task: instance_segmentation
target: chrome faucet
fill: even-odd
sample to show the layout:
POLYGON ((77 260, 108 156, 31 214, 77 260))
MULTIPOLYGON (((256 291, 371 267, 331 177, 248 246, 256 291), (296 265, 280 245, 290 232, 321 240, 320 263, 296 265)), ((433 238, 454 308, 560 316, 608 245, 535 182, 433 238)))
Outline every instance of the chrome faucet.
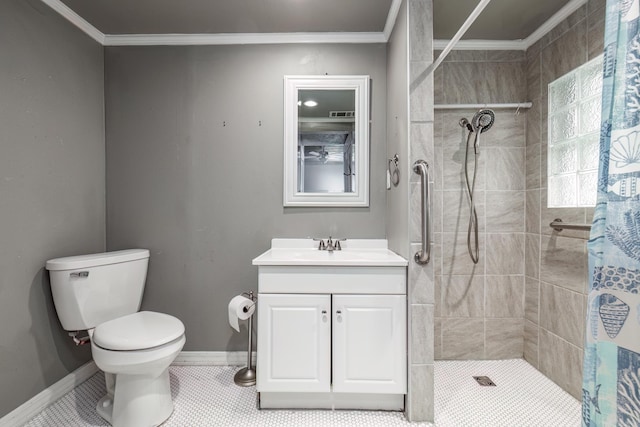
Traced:
POLYGON ((325 250, 331 252, 335 251, 335 250, 339 251, 342 250, 340 242, 347 240, 345 239, 337 239, 333 240, 331 236, 327 239, 326 243, 323 239, 316 238, 312 239, 319 242, 318 249, 319 250, 325 250))

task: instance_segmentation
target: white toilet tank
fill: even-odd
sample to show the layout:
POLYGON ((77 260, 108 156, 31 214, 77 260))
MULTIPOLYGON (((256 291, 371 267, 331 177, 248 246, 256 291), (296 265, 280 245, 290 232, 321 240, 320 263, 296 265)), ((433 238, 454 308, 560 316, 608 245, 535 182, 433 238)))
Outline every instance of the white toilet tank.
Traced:
POLYGON ((64 329, 71 331, 90 329, 104 322, 139 311, 145 284, 149 257, 149 251, 144 248, 118 251, 53 259, 46 262, 46 268, 49 272, 53 298, 58 316, 64 329))

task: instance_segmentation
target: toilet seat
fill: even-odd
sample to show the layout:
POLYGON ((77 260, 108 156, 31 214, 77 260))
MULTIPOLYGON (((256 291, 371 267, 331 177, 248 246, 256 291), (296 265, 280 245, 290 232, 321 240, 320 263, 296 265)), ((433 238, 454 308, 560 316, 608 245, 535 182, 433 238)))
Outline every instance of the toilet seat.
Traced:
POLYGON ((184 335, 185 330, 184 325, 179 319, 166 314, 147 311, 142 311, 102 323, 95 328, 92 339, 93 343, 102 349, 114 351, 134 351, 151 349, 162 346, 178 339, 184 335))

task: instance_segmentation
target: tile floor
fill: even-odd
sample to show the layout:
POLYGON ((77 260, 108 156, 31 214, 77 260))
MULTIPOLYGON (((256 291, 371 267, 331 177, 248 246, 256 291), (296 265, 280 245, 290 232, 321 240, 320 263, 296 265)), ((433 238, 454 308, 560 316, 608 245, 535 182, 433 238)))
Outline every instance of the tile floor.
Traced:
MULTIPOLYGON (((511 427, 540 426, 567 427, 580 425, 580 403, 562 390, 522 359, 500 361, 438 361, 435 366, 435 427, 511 427), (472 379, 472 375, 488 375, 498 387, 481 387, 472 379)), ((401 413, 378 411, 275 410, 257 410, 255 387, 243 388, 233 385, 233 376, 238 367, 204 366, 174 366, 170 368, 172 391, 175 402, 175 411, 163 426, 222 426, 227 427, 336 426, 432 426, 428 423, 409 423, 401 413)), ((98 373, 46 409, 29 422, 25 427, 109 426, 95 411, 96 402, 104 393, 104 377, 98 373)))

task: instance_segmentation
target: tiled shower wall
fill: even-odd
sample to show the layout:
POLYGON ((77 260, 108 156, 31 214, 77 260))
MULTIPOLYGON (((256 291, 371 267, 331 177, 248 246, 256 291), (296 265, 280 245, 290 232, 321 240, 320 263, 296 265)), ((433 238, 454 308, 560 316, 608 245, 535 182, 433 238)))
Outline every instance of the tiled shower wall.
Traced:
MULTIPOLYGON (((474 266, 467 251, 467 230, 469 218, 469 205, 465 191, 464 167, 467 132, 458 124, 462 116, 470 120, 477 110, 435 110, 435 175, 433 209, 433 229, 438 258, 434 259, 435 277, 435 359, 494 359, 523 357, 525 245, 525 137, 526 111, 496 110, 496 121, 491 129, 481 134, 475 195, 478 215, 480 251, 479 263, 474 266)), ((526 102, 525 54, 520 51, 453 51, 435 73, 435 104, 494 103, 526 102)), ((471 173, 473 169, 473 148, 468 159, 471 173)), ((415 206, 420 202, 416 191, 411 199, 415 206)))
MULTIPOLYGON (((409 401, 407 407, 407 415, 410 421, 434 421, 434 342, 433 338, 434 324, 434 265, 433 261, 423 267, 415 263, 412 256, 420 249, 420 221, 421 215, 420 202, 414 203, 415 196, 420 194, 419 176, 411 171, 409 178, 409 189, 411 200, 409 208, 409 240, 410 244, 408 278, 409 318, 410 335, 409 374, 409 401)), ((434 97, 433 84, 433 74, 426 71, 433 61, 432 0, 408 0, 408 28, 409 78, 409 160, 411 166, 416 160, 424 159, 434 168, 433 122, 434 118, 433 101, 434 97)), ((434 186, 432 175, 429 185, 434 186)))
POLYGON ((602 53, 604 25, 605 0, 591 0, 546 35, 526 52, 527 62, 527 95, 534 105, 527 115, 526 158, 526 239, 524 356, 526 360, 575 397, 581 399, 582 363, 587 285, 588 281, 586 242, 589 233, 580 231, 554 231, 548 224, 556 218, 573 223, 591 223, 593 210, 582 208, 547 208, 547 96, 549 83, 602 53))

